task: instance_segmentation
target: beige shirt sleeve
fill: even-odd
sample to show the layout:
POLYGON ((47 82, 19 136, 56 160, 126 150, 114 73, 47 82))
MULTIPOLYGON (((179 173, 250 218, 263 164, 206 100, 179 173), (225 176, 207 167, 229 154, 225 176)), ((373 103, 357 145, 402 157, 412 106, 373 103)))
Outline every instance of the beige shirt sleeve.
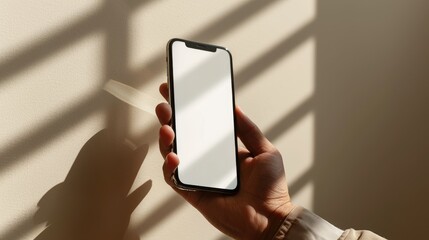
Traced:
POLYGON ((370 231, 366 230, 361 230, 347 229, 341 236, 339 239, 340 240, 377 240, 386 239, 382 237, 381 237, 374 233, 370 231))
POLYGON ((284 221, 278 230, 273 239, 276 240, 342 240, 382 240, 383 238, 369 231, 364 230, 362 231, 351 229, 344 231, 336 227, 312 212, 300 207, 296 207, 288 216, 284 221))

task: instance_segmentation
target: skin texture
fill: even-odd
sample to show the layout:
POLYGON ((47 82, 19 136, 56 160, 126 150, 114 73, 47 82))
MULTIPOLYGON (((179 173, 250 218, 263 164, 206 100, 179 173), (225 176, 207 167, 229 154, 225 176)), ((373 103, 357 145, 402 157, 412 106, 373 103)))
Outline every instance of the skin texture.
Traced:
MULTIPOLYGON (((215 193, 200 191, 193 192, 180 190, 176 188, 171 178, 180 161, 176 154, 170 151, 175 136, 173 130, 169 125, 172 114, 170 105, 166 103, 160 103, 156 108, 156 112, 161 125, 159 133, 159 145, 160 151, 165 160, 163 167, 164 179, 176 192, 203 214, 210 223, 224 233, 236 239, 271 239, 283 221, 293 208, 289 194, 281 154, 269 141, 252 121, 244 114, 240 108, 236 107, 235 111, 237 122, 237 134, 245 147, 240 147, 238 153, 240 165, 240 180, 241 184, 239 192, 232 196, 215 193)), ((167 100, 169 95, 167 83, 163 83, 160 87, 160 93, 167 100)))

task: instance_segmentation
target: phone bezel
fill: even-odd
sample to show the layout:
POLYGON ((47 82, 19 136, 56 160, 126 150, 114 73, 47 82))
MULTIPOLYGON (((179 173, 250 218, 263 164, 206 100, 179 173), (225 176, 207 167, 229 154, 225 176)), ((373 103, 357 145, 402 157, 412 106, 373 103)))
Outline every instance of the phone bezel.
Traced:
MULTIPOLYGON (((182 182, 179 177, 177 168, 171 177, 173 181, 177 188, 184 190, 193 191, 199 190, 222 193, 227 194, 234 194, 239 191, 240 183, 240 175, 238 154, 237 135, 236 129, 237 129, 235 110, 235 92, 233 71, 232 56, 229 50, 223 47, 215 45, 187 40, 178 38, 174 38, 169 40, 167 44, 167 55, 166 59, 167 65, 167 73, 169 93, 169 103, 172 109, 172 116, 170 124, 174 131, 176 131, 175 128, 176 123, 175 118, 174 94, 172 53, 172 49, 173 43, 177 41, 184 42, 187 47, 199 49, 205 51, 210 51, 214 52, 218 49, 224 50, 228 53, 230 60, 231 86, 232 91, 233 115, 234 130, 235 154, 237 184, 234 189, 228 189, 216 188, 204 186, 187 184, 182 182)), ((172 151, 177 153, 177 149, 176 138, 174 138, 172 146, 172 151)))

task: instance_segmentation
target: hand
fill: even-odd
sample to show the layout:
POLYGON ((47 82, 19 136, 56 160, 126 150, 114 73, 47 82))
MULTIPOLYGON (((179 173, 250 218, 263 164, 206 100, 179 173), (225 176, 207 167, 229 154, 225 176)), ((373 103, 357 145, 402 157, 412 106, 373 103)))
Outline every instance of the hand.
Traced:
MULTIPOLYGON (((289 195, 285 175, 282 158, 278 150, 269 142, 258 128, 239 108, 235 109, 237 121, 237 134, 246 148, 239 148, 238 152, 240 176, 240 189, 238 193, 232 196, 209 192, 199 191, 192 192, 177 189, 171 179, 172 174, 179 164, 179 157, 171 151, 171 145, 175 136, 173 130, 169 125, 172 114, 170 106, 166 103, 161 103, 156 108, 156 112, 161 125, 159 136, 159 145, 161 153, 165 159, 163 171, 165 181, 180 195, 202 213, 209 222, 225 234, 237 239, 271 239, 280 225, 293 208, 289 195)), ((168 87, 165 83, 160 86, 160 91, 164 98, 168 100, 168 87)))

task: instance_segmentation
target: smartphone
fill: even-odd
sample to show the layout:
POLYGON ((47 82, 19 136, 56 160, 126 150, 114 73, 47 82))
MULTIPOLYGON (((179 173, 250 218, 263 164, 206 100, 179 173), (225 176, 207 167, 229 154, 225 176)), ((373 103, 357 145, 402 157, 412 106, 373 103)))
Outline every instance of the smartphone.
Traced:
POLYGON ((172 150, 178 155, 180 163, 172 177, 174 182, 178 188, 188 190, 203 190, 231 194, 237 192, 239 187, 239 174, 237 152, 236 121, 234 111, 235 102, 234 93, 232 58, 230 52, 223 47, 180 39, 171 39, 167 45, 167 66, 169 93, 169 102, 172 108, 172 117, 171 124, 175 134, 172 150))

